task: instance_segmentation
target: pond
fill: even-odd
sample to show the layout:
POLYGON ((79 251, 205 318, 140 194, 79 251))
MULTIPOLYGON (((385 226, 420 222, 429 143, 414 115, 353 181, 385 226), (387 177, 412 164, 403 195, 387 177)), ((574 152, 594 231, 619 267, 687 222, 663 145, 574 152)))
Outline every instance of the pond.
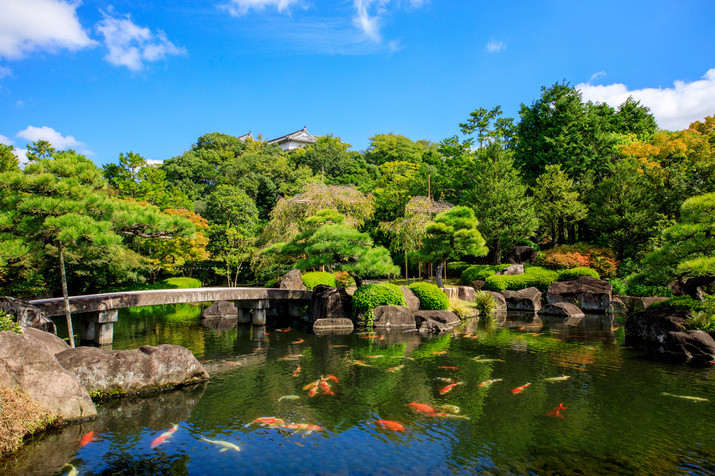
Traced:
POLYGON ((715 373, 710 369, 697 369, 648 361, 640 352, 622 347, 622 329, 581 330, 510 320, 484 330, 471 321, 452 334, 429 338, 400 331, 319 336, 295 329, 265 329, 239 325, 222 331, 201 326, 199 306, 181 305, 123 311, 115 328, 115 350, 165 343, 187 346, 213 375, 208 383, 143 399, 134 397, 100 404, 98 420, 73 425, 30 441, 13 458, 0 463, 2 474, 68 474, 74 468, 81 474, 424 474, 711 474, 715 472, 715 373), (82 446, 80 440, 91 431, 92 440, 82 446), (698 401, 677 396, 698 397, 709 401, 698 401))

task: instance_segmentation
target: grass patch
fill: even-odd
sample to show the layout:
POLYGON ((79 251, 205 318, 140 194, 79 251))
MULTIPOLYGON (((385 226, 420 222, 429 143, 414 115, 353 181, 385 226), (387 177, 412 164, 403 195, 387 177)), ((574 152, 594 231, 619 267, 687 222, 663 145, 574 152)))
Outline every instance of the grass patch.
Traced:
POLYGON ((26 394, 18 389, 12 389, 5 387, 0 387, 0 403, 3 409, 0 413, 0 453, 8 453, 17 450, 21 445, 24 438, 44 430, 57 424, 58 420, 57 416, 51 412, 43 408, 26 394))

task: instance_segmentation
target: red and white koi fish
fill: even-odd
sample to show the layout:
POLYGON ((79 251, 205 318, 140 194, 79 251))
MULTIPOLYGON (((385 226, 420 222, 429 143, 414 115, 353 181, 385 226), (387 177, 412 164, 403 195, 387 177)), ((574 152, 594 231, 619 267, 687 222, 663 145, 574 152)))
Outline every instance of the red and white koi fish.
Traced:
POLYGON ((313 397, 317 395, 318 389, 317 385, 316 387, 311 388, 308 394, 309 397, 313 397))
POLYGON ((174 433, 178 430, 178 425, 174 424, 172 428, 166 431, 159 436, 151 442, 152 443, 150 445, 152 449, 161 444, 165 441, 174 433))
POLYGON ((301 338, 296 341, 295 341, 290 344, 300 344, 304 342, 304 339, 301 338))
POLYGON ((531 383, 527 383, 523 385, 516 388, 512 389, 512 394, 518 394, 522 392, 528 387, 532 384, 531 383))
POLYGON ((365 358, 373 359, 377 359, 385 357, 382 355, 370 355, 365 358))
POLYGON ((319 384, 322 391, 325 392, 331 391, 331 388, 329 384, 323 379, 321 379, 319 384))
POLYGON ((80 447, 83 447, 92 441, 93 441, 94 437, 94 432, 90 431, 81 438, 80 443, 80 447))
POLYGON ((251 423, 256 424, 270 428, 278 428, 284 426, 285 422, 281 419, 273 417, 261 417, 256 419, 251 423))
POLYGON ((560 403, 557 407, 553 408, 552 410, 545 414, 545 416, 555 417, 559 417, 564 418, 564 415, 561 414, 561 411, 567 409, 563 404, 564 403, 560 403))
POLYGON ((443 395, 453 390, 456 386, 461 385, 464 383, 462 382, 456 382, 446 386, 439 391, 440 394, 443 395))
POLYGON ((458 370, 458 367, 452 366, 439 366, 438 368, 440 369, 451 370, 455 371, 458 370))
POLYGON ((430 406, 425 404, 414 402, 411 403, 407 405, 412 408, 414 410, 419 413, 435 413, 435 409, 434 409, 430 406))
POLYGON ((438 377, 434 379, 437 380, 447 383, 454 383, 455 380, 451 378, 439 377, 438 377))
POLYGON ((332 374, 328 374, 325 378, 325 379, 330 380, 334 381, 332 382, 338 383, 339 381, 339 379, 333 375, 332 374))
POLYGON ((393 373, 398 371, 405 367, 403 366, 405 365, 398 365, 398 366, 386 369, 387 372, 393 373))
POLYGON ((226 360, 223 360, 223 362, 231 365, 240 366, 241 364, 239 363, 226 360))
POLYGON ((293 377, 298 377, 301 371, 301 367, 299 365, 294 372, 292 374, 293 377))
POLYGON ((319 385, 320 379, 319 379, 314 382, 312 382, 304 386, 304 387, 301 389, 305 391, 311 389, 311 388, 315 388, 319 385))
POLYGON ((361 360, 355 360, 350 362, 352 366, 353 365, 356 365, 364 367, 373 367, 361 360))
POLYGON ((504 379, 489 379, 491 380, 487 380, 478 384, 478 387, 488 387, 492 385, 494 383, 502 381, 504 379))
POLYGON ((384 429, 388 429, 394 431, 404 432, 405 430, 404 426, 398 422, 387 420, 376 420, 367 424, 376 424, 380 425, 384 429))
POLYGON ((301 358, 304 356, 301 354, 290 354, 277 359, 280 360, 291 360, 301 358))

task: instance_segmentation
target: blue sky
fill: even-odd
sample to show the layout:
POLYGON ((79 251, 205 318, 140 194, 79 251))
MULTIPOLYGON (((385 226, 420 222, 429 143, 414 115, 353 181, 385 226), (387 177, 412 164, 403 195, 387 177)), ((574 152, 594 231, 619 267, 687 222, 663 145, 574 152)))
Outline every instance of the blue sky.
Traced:
POLYGON ((99 163, 116 162, 120 152, 135 151, 150 160, 163 160, 183 153, 202 134, 215 131, 239 136, 249 131, 269 139, 306 127, 314 135, 332 133, 363 151, 373 134, 393 132, 436 142, 458 133, 458 126, 474 108, 501 105, 506 115, 516 117, 521 103, 529 104, 540 96, 540 88, 565 79, 580 88, 586 98, 619 105, 630 93, 652 109, 661 127, 676 130, 715 112, 715 1, 575 1, 303 0, 212 0, 136 1, 0 0, 0 141, 22 149, 29 140, 48 139, 58 148, 73 147, 99 163))

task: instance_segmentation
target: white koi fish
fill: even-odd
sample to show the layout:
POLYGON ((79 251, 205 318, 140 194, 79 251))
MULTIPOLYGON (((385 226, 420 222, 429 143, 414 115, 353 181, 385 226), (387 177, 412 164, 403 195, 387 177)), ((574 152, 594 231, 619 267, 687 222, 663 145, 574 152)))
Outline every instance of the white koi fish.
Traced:
POLYGON ((296 395, 283 395, 285 396, 281 396, 278 400, 279 402, 285 400, 295 400, 300 399, 300 396, 296 395))
POLYGON ((222 447, 222 449, 218 451, 220 452, 224 452, 230 450, 228 449, 234 450, 238 452, 240 451, 240 447, 235 444, 226 441, 218 440, 211 440, 204 437, 202 437, 202 440, 212 444, 215 444, 222 447))
POLYGON ((571 377, 569 376, 563 375, 559 377, 554 377, 542 379, 545 381, 548 382, 560 382, 568 380, 571 377))
POLYGON ((78 472, 76 468, 71 464, 68 463, 63 466, 64 467, 69 467, 70 469, 70 471, 65 475, 68 476, 77 476, 78 474, 78 472))
POLYGON ((676 395, 664 392, 662 392, 661 395, 666 396, 668 396, 676 398, 684 399, 697 402, 709 402, 710 400, 706 398, 697 397, 691 396, 680 395, 676 395))

